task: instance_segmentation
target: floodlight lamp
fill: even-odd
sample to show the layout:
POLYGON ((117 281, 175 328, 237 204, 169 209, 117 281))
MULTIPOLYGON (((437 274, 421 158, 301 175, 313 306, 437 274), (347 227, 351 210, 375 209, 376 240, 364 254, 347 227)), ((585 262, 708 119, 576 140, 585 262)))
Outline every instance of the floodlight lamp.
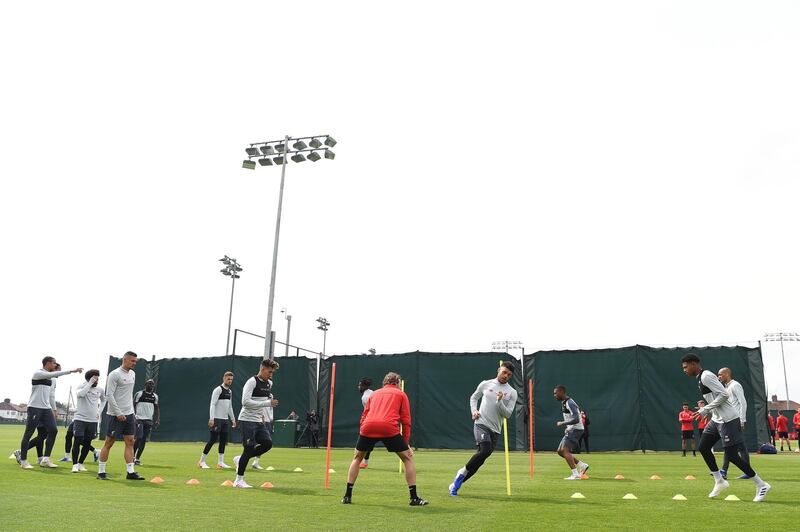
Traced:
POLYGON ((266 145, 260 147, 261 153, 265 156, 271 156, 275 154, 273 147, 266 145))
POLYGON ((304 150, 308 147, 306 143, 301 140, 296 141, 292 146, 297 150, 304 150))
POLYGON ((326 149, 324 153, 324 157, 327 159, 333 160, 335 157, 335 153, 330 150, 326 149))
POLYGON ((291 160, 297 163, 299 163, 305 161, 305 158, 303 154, 298 153, 291 157, 291 160))
POLYGON ((313 162, 315 162, 321 159, 321 157, 318 153, 314 152, 311 152, 307 157, 307 159, 313 162))
POLYGON ((281 143, 277 144, 274 147, 277 152, 282 153, 285 151, 285 144, 281 143))
POLYGON ((251 160, 244 160, 242 166, 243 168, 248 169, 254 170, 256 166, 255 162, 251 160))
POLYGON ((277 157, 274 157, 273 160, 276 165, 281 165, 285 164, 285 158, 281 156, 277 157))
POLYGON ((270 166, 273 164, 271 160, 270 159, 265 157, 265 158, 258 159, 258 163, 262 166, 270 166))
POLYGON ((246 153, 250 156, 256 156, 260 153, 258 153, 258 148, 252 147, 252 146, 245 149, 246 153))
POLYGON ((240 277, 239 275, 233 274, 232 277, 234 279, 239 279, 240 277))
POLYGON ((227 269, 223 269, 219 271, 227 276, 231 275, 229 271, 227 269))
POLYGON ((309 142, 310 147, 316 149, 321 147, 322 145, 321 141, 319 139, 315 138, 309 142))
POLYGON ((333 147, 337 144, 337 141, 332 137, 328 136, 325 141, 324 143, 326 146, 333 147))

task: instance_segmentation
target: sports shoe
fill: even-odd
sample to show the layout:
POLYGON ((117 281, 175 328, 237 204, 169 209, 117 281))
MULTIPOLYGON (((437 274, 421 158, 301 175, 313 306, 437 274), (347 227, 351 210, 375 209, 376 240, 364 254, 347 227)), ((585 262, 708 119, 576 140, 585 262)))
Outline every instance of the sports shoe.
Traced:
POLYGON ((743 474, 736 478, 739 479, 750 479, 751 477, 746 474, 743 474))
POLYGON ((78 464, 74 464, 72 467, 71 472, 74 473, 79 473, 80 471, 78 464))
POLYGON ((342 499, 342 504, 351 504, 352 502, 351 497, 345 496, 342 499))
POLYGON ((128 480, 141 480, 141 481, 145 480, 145 478, 141 476, 136 472, 131 472, 133 473, 127 473, 126 478, 128 480))
POLYGON ((13 452, 14 457, 19 465, 23 464, 22 463, 21 454, 21 450, 18 449, 13 452))
POLYGON ((760 486, 756 486, 756 495, 753 500, 753 502, 760 502, 764 500, 766 495, 771 488, 771 485, 765 482, 760 486))
POLYGON ((428 505, 428 501, 424 499, 420 498, 412 498, 414 499, 410 499, 409 506, 421 506, 428 505))
POLYGON ((97 462, 99 458, 99 452, 95 449, 93 452, 93 456, 94 462, 97 462))
POLYGON ((264 470, 264 468, 259 464, 255 463, 251 465, 251 468, 255 470, 264 470))
POLYGON ((141 463, 140 458, 139 460, 138 458, 134 460, 134 465, 141 465, 141 463))
POLYGON ((723 479, 718 480, 720 481, 715 481, 715 485, 711 492, 709 493, 708 497, 713 498, 717 496, 720 492, 729 487, 729 482, 723 479))
POLYGON ((106 473, 98 473, 96 478, 99 480, 108 480, 106 473))
POLYGON ((584 466, 583 467, 579 467, 578 470, 580 476, 585 475, 589 468, 590 467, 589 464, 584 464, 584 466))
POLYGON ((229 469, 232 467, 224 463, 217 463, 216 465, 216 469, 229 469))
POLYGON ((361 469, 365 469, 368 468, 368 463, 364 461, 363 461, 359 464, 359 468, 361 469))
POLYGON ((570 475, 569 477, 565 477, 564 480, 574 481, 575 480, 581 480, 581 477, 579 476, 570 475))
POLYGON ((39 462, 40 467, 47 468, 58 468, 58 466, 50 461, 49 459, 42 459, 40 463, 39 462))
POLYGON ((209 467, 205 462, 202 461, 198 463, 198 467, 201 469, 210 469, 210 465, 209 467))
POLYGON ((465 480, 465 475, 458 473, 457 473, 455 477, 452 485, 457 493, 458 489, 459 490, 465 480))
POLYGON ((59 459, 59 462, 71 462, 71 458, 66 456, 62 457, 64 458, 59 459))
POLYGON ((80 464, 77 464, 80 472, 84 472, 88 471, 83 464, 79 463, 80 464))
POLYGON ((451 483, 448 488, 450 496, 454 496, 452 497, 458 496, 457 489, 454 483, 451 483))
POLYGON ((243 480, 238 480, 233 483, 233 487, 236 488, 252 488, 252 486, 248 484, 243 480))

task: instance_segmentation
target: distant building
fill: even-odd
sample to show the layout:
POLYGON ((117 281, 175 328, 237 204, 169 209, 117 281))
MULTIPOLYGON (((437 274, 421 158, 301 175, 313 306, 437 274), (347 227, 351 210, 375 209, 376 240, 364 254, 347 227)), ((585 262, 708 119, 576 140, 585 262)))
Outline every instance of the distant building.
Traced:
POLYGON ((22 421, 26 419, 26 414, 27 410, 26 406, 16 405, 10 402, 10 399, 6 398, 0 405, 0 418, 18 421, 22 421))
MULTIPOLYGON (((776 395, 772 395, 772 397, 768 407, 771 412, 778 411, 786 411, 786 400, 779 400, 776 395)), ((788 402, 790 410, 796 411, 800 407, 800 403, 790 400, 788 402)))

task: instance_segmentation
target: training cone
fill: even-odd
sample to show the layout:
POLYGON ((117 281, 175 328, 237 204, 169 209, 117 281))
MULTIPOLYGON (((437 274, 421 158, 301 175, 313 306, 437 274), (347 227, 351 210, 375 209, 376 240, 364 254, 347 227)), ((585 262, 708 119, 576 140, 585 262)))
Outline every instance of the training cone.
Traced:
POLYGON ((580 478, 583 480, 589 479, 589 476, 584 473, 585 474, 581 474, 580 478))
POLYGON ((630 493, 628 493, 622 497, 622 499, 627 500, 636 500, 637 498, 634 494, 630 493))
POLYGON ((303 472, 303 469, 299 467, 297 467, 293 469, 293 472, 303 472))
POLYGON ((614 477, 615 480, 623 480, 626 478, 623 475, 619 474, 614 477))
POLYGON ((185 483, 188 485, 199 485, 200 483, 200 481, 196 479, 190 479, 185 483))
POLYGON ((586 497, 582 494, 579 492, 577 492, 571 495, 572 500, 573 499, 585 499, 586 497))
POLYGON ((229 480, 227 480, 222 483, 221 482, 221 486, 226 487, 231 487, 233 486, 233 482, 229 480))
POLYGON ((692 475, 688 475, 683 479, 686 480, 697 480, 695 479, 697 478, 692 475))
POLYGON ((661 477, 657 475, 652 475, 650 478, 650 480, 661 480, 661 477))
POLYGON ((274 487, 272 483, 268 482, 263 482, 260 487, 265 489, 269 489, 274 487))
POLYGON ((731 495, 733 494, 729 495, 723 500, 730 501, 740 501, 740 499, 735 495, 731 495))
POLYGON ((672 499, 673 500, 677 500, 684 501, 688 499, 684 496, 685 495, 680 494, 676 494, 672 499))
POLYGON ((335 473, 335 470, 333 468, 329 468, 331 469, 328 469, 328 473, 335 473))
POLYGON ((266 471, 273 471, 276 469, 272 466, 268 466, 266 469, 266 471))
POLYGON ((164 479, 158 476, 151 478, 150 483, 152 483, 159 484, 164 483, 164 479))

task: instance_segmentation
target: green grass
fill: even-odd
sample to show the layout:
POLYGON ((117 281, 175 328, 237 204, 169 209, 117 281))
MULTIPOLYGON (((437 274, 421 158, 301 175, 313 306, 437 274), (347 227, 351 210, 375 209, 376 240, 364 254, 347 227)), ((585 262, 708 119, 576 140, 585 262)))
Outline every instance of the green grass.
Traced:
MULTIPOLYGON (((13 460, 5 460, 0 478, 0 520, 3 530, 27 530, 56 527, 63 530, 138 529, 174 530, 217 529, 316 529, 375 530, 390 527, 405 530, 573 529, 732 530, 795 529, 800 503, 800 455, 752 456, 753 466, 774 486, 765 503, 752 503, 753 482, 733 479, 726 494, 736 494, 742 502, 707 499, 712 484, 702 458, 682 457, 677 453, 605 453, 582 455, 591 465, 589 481, 571 482, 561 480, 569 472, 562 459, 552 453, 537 454, 535 481, 528 478, 528 455, 514 452, 511 456, 513 496, 506 496, 502 453, 495 453, 476 476, 464 485, 458 498, 449 497, 446 490, 455 472, 471 455, 466 451, 417 451, 419 494, 431 501, 428 507, 408 507, 406 486, 397 469, 398 460, 381 449, 373 454, 369 469, 362 471, 357 483, 352 507, 339 504, 352 451, 337 448, 332 454, 331 490, 324 490, 325 450, 272 449, 262 461, 278 469, 271 472, 248 471, 246 478, 253 486, 269 480, 275 488, 239 490, 219 486, 224 480, 234 478, 231 472, 195 468, 202 444, 150 443, 138 471, 149 479, 158 474, 167 481, 163 484, 125 481, 121 444, 114 447, 107 472, 113 479, 104 483, 95 479, 96 465, 88 459, 89 473, 71 474, 68 462, 58 469, 22 471, 13 460), (688 502, 670 500, 677 492, 687 496, 688 502), (587 499, 573 500, 569 496, 579 490, 587 499), (201 480, 198 486, 184 485, 190 477, 201 480), (621 500, 625 493, 634 493, 639 500, 621 500), (682 480, 688 474, 698 477, 695 481, 682 480), (648 480, 655 473, 663 480, 648 480), (626 480, 612 479, 622 473, 626 480), (291 472, 298 465, 304 472, 291 472)), ((6 455, 18 447, 22 426, 0 426, 0 447, 6 455)), ((63 451, 63 428, 57 440, 55 458, 63 451)), ((229 463, 242 447, 232 445, 226 454, 229 463)))

